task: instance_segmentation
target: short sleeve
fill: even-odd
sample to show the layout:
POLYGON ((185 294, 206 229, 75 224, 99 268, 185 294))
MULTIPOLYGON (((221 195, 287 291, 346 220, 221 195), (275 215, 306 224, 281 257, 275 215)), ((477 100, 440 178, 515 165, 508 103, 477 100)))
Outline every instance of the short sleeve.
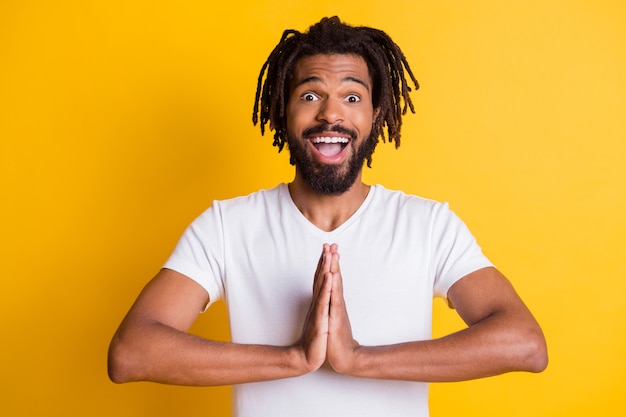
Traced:
POLYGON ((172 269, 198 282, 209 294, 210 304, 224 297, 223 273, 224 269, 224 246, 223 231, 219 203, 215 203, 191 223, 183 233, 171 255, 164 265, 164 268, 172 269))
POLYGON ((449 289, 455 282, 470 273, 485 267, 493 266, 491 262, 486 258, 476 240, 462 220, 450 210, 447 203, 440 203, 435 210, 433 219, 431 240, 433 257, 433 266, 435 277, 434 291, 436 296, 446 298, 449 289))

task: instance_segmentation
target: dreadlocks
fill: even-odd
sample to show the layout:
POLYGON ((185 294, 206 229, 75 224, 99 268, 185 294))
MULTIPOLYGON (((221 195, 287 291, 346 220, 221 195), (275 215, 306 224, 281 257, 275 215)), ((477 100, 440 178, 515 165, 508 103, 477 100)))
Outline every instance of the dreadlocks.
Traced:
MULTIPOLYGON (((390 142, 395 142, 396 149, 400 144, 400 130, 403 116, 409 108, 415 114, 414 106, 409 95, 411 90, 405 77, 405 70, 418 90, 419 85, 413 74, 403 53, 387 34, 382 31, 367 27, 354 27, 343 23, 336 17, 324 18, 304 33, 294 30, 285 30, 278 45, 273 50, 260 71, 255 98, 252 120, 255 125, 260 122, 261 135, 265 133, 265 126, 269 121, 269 128, 275 131, 273 144, 281 152, 287 140, 286 109, 292 76, 297 61, 302 57, 323 54, 352 54, 359 55, 366 61, 373 85, 372 100, 373 105, 379 112, 372 129, 371 140, 376 144, 381 136, 385 142, 383 127, 387 125, 387 135, 390 142)), ((367 159, 367 166, 371 165, 371 154, 367 159)))

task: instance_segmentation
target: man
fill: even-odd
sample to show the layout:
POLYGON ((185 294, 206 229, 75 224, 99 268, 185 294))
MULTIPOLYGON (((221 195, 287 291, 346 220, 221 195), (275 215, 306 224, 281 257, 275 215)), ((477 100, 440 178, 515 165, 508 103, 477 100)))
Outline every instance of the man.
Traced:
POLYGON ((345 25, 336 18, 324 19, 305 32, 286 31, 261 71, 252 119, 275 130, 274 143, 281 150, 286 142, 296 169, 294 181, 248 196, 217 202, 190 225, 165 266, 145 288, 122 323, 110 346, 109 373, 114 382, 146 380, 172 384, 205 385, 234 384, 234 408, 236 416, 428 416, 427 382, 467 380, 518 370, 540 372, 547 364, 546 345, 541 329, 505 277, 488 262, 464 224, 444 204, 362 183, 362 163, 371 163, 371 155, 386 124, 388 140, 399 144, 402 115, 412 106, 405 74, 418 86, 401 51, 383 31, 345 25), (207 340, 186 333, 201 310, 221 297, 229 308, 232 344, 207 340), (431 341, 432 297, 445 297, 468 325, 465 330, 431 341))

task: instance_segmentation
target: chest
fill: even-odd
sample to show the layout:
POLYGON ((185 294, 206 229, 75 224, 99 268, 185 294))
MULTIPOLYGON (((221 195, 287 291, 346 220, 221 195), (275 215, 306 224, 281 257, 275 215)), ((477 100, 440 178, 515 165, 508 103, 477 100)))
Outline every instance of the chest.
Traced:
POLYGON ((410 227, 383 223, 365 224, 356 222, 353 227, 336 234, 320 234, 279 224, 247 228, 231 234, 232 240, 226 247, 224 286, 226 293, 226 301, 231 314, 231 331, 234 340, 241 342, 281 344, 293 343, 299 337, 311 300, 313 279, 323 243, 337 243, 339 247, 345 298, 354 335, 362 343, 391 343, 430 337, 430 328, 433 292, 433 281, 427 230, 417 225, 410 227))

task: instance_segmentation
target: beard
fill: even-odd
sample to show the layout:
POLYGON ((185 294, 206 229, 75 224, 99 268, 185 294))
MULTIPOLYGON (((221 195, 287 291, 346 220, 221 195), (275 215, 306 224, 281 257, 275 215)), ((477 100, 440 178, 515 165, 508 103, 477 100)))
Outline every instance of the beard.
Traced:
POLYGON ((330 127, 318 126, 304 131, 302 137, 308 137, 314 133, 326 131, 334 131, 349 134, 352 139, 347 146, 352 146, 352 152, 349 159, 340 164, 324 164, 314 161, 309 153, 305 142, 289 134, 287 140, 290 153, 291 164, 295 166, 304 181, 311 189, 320 194, 327 195, 339 195, 349 190, 355 182, 363 167, 364 161, 370 158, 374 151, 376 144, 371 135, 357 147, 356 142, 356 133, 337 126, 330 127))

